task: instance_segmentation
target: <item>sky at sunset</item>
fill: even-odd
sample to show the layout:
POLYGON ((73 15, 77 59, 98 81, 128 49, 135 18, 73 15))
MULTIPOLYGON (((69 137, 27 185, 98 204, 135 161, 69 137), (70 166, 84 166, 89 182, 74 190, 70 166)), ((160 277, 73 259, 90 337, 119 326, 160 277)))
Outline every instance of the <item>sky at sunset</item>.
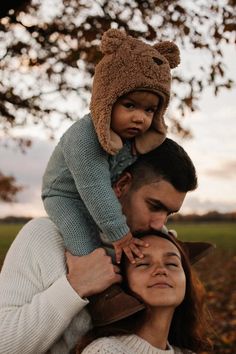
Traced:
MULTIPOLYGON (((217 97, 213 96, 211 89, 205 91, 199 104, 200 110, 192 114, 188 118, 184 120, 184 126, 191 129, 194 137, 190 140, 181 140, 175 136, 169 136, 178 141, 186 150, 194 161, 198 174, 199 182, 199 186, 197 190, 188 194, 182 208, 182 213, 203 213, 212 210, 216 210, 223 212, 236 211, 236 88, 230 91, 224 90, 217 97)), ((0 153, 0 158, 1 170, 6 174, 10 174, 16 177, 19 184, 24 186, 23 191, 18 194, 16 203, 0 203, 0 217, 4 217, 8 215, 29 216, 34 217, 45 215, 40 195, 42 176, 48 160, 56 141, 52 142, 47 140, 41 132, 39 128, 17 130, 16 135, 30 136, 33 140, 33 146, 28 150, 26 154, 22 154, 16 149, 10 147, 6 149, 1 146, 0 153)), ((236 68, 235 53, 233 49, 226 51, 228 71, 232 77, 236 82, 236 68)), ((58 133, 58 137, 68 128, 71 123, 65 123, 58 133)))

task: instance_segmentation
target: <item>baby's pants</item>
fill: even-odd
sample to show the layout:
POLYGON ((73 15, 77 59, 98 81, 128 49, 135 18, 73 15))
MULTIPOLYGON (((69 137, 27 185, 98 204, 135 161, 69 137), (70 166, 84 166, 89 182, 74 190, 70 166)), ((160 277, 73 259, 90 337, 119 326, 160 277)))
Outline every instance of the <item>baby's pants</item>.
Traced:
POLYGON ((44 199, 44 207, 50 218, 57 226, 64 240, 65 248, 70 251, 73 255, 77 255, 81 256, 90 253, 95 249, 103 246, 99 234, 99 229, 88 212, 82 200, 69 198, 61 196, 52 196, 44 199))

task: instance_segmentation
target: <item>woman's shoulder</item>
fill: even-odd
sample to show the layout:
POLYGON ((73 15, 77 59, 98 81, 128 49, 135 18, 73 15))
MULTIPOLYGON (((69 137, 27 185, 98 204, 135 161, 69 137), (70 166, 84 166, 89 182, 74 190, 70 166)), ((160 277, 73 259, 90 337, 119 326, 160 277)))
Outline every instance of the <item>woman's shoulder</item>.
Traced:
MULTIPOLYGON (((134 335, 125 335, 123 336, 117 336, 103 337, 95 340, 86 347, 82 353, 83 354, 123 354, 138 353, 136 352, 143 353, 154 353, 164 352, 157 349, 153 350, 150 345, 143 346, 142 339, 134 335)), ((171 353, 178 354, 195 354, 191 350, 183 349, 177 347, 171 346, 171 353)))
POLYGON ((83 350, 82 354, 97 354, 95 353, 104 354, 126 354, 126 352, 122 351, 121 352, 120 344, 117 338, 112 336, 110 337, 103 337, 95 340, 91 343, 83 350))

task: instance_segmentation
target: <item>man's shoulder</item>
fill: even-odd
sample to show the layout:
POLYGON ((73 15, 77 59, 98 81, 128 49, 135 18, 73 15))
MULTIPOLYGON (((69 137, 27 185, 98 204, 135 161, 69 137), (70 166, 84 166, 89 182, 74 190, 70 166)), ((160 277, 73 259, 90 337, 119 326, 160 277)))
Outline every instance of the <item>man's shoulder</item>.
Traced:
POLYGON ((64 252, 65 252, 62 238, 56 227, 50 219, 46 218, 38 218, 30 221, 26 224, 22 228, 11 245, 6 255, 3 266, 6 272, 10 271, 19 272, 19 269, 25 269, 27 273, 29 272, 37 274, 41 273, 40 277, 45 279, 50 285, 56 279, 64 273, 65 269, 64 252))
POLYGON ((18 234, 14 242, 16 245, 19 244, 23 245, 28 248, 29 247, 34 248, 38 250, 45 249, 45 246, 52 247, 56 244, 62 244, 63 242, 62 238, 55 224, 47 217, 43 217, 37 218, 31 220, 25 224, 18 234))
POLYGON ((51 220, 49 217, 38 217, 40 218, 35 218, 26 223, 23 227, 21 231, 26 231, 31 234, 36 235, 34 234, 38 235, 40 231, 48 232, 59 233, 59 232, 56 226, 51 220))

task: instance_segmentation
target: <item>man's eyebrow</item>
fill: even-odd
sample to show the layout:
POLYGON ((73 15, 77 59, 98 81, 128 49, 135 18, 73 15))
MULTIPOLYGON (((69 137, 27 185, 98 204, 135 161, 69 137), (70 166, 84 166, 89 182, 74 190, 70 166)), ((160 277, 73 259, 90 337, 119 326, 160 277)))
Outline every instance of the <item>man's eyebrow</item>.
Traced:
POLYGON ((174 213, 179 211, 175 209, 171 209, 169 208, 159 200, 151 198, 148 198, 147 201, 153 205, 151 206, 155 206, 156 208, 164 210, 169 213, 174 213))

